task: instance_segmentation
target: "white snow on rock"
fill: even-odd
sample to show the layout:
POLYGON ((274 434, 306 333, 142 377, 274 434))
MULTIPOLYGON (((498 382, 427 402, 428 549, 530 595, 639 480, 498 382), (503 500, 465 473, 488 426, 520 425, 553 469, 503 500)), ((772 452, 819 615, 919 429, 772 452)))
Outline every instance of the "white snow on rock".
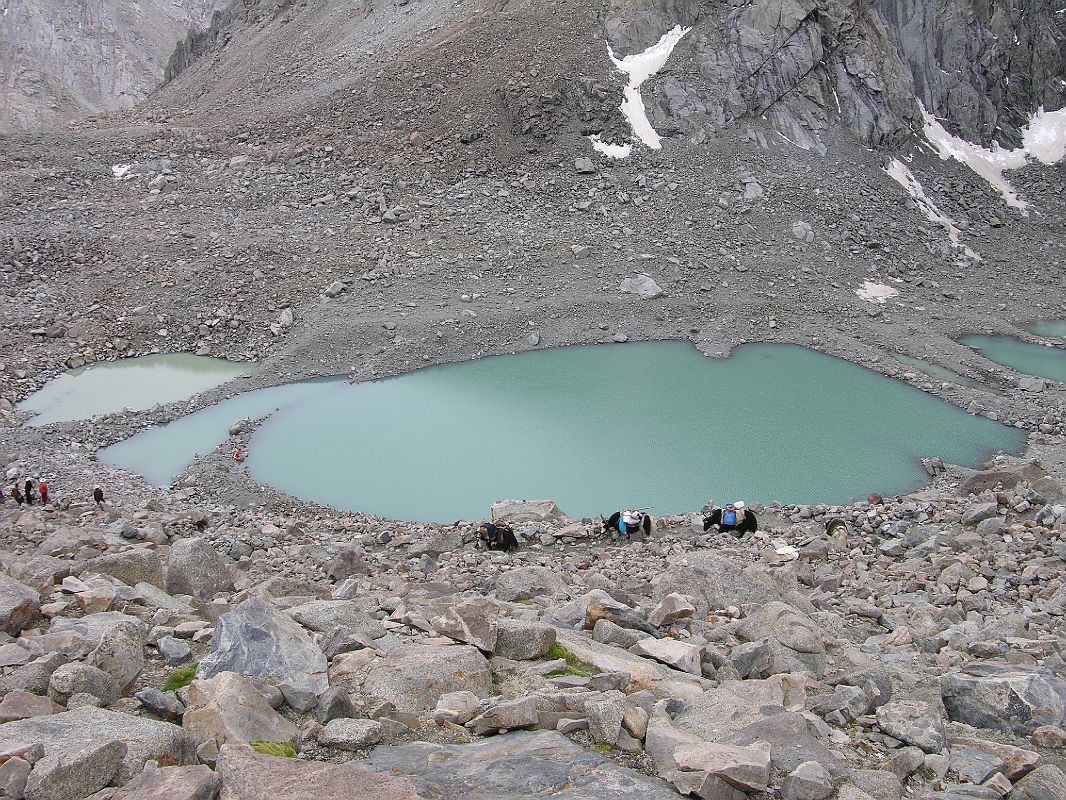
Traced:
MULTIPOLYGON (((927 219, 941 226, 947 231, 949 240, 956 247, 961 247, 966 255, 970 258, 980 261, 980 256, 970 248, 961 244, 961 233, 952 219, 945 215, 925 193, 919 181, 903 163, 897 159, 893 159, 886 171, 888 175, 907 191, 918 205, 927 219)), ((856 290, 862 298, 861 290, 856 290)))
POLYGON ((882 284, 865 281, 863 287, 856 289, 854 293, 867 302, 883 304, 889 299, 899 295, 899 291, 892 287, 882 284))
POLYGON ((1023 147, 1029 155, 1047 165, 1058 163, 1066 156, 1066 108, 1046 113, 1042 106, 1031 119, 1029 124, 1023 132, 1023 147))
POLYGON ((606 143, 602 141, 600 135, 593 135, 588 137, 592 143, 594 150, 615 159, 622 159, 626 158, 631 154, 632 148, 631 144, 618 145, 606 143))
POLYGON ((996 145, 989 149, 952 135, 919 103, 924 120, 924 133, 942 159, 954 158, 966 165, 999 192, 1007 204, 1028 217, 1028 203, 1019 197, 1002 173, 1007 170, 1017 169, 1026 165, 1031 157, 1045 164, 1054 164, 1066 157, 1066 109, 1050 112, 1039 109, 1031 118, 1023 132, 1023 147, 1009 150, 996 145))
POLYGON ((641 53, 627 56, 619 60, 608 42, 608 51, 612 61, 618 69, 630 77, 624 92, 624 98, 620 109, 629 122, 636 136, 648 147, 654 149, 661 149, 661 138, 656 132, 648 119, 640 90, 641 85, 665 66, 675 46, 690 29, 678 25, 663 35, 659 41, 641 53))
POLYGON ((1017 195, 1003 174, 1004 170, 1022 168, 1027 162, 1024 149, 1007 150, 995 145, 992 150, 967 141, 948 132, 919 102, 924 121, 924 133, 942 160, 953 158, 966 165, 998 191, 1008 205, 1018 210, 1024 215, 1028 216, 1028 204, 1017 195))
POLYGON ((127 164, 116 164, 111 167, 113 177, 117 180, 121 180, 129 176, 133 165, 127 164))

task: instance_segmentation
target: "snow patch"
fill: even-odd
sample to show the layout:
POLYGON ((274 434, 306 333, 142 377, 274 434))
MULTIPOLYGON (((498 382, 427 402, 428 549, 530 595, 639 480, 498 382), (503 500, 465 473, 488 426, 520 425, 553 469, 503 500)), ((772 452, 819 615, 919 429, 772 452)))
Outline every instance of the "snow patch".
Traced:
POLYGON ((945 215, 925 193, 919 181, 903 163, 897 159, 893 159, 886 171, 888 175, 907 191, 916 202, 928 220, 941 226, 947 231, 949 239, 955 247, 962 247, 965 254, 975 260, 981 260, 979 255, 970 248, 961 244, 961 233, 952 219, 945 215))
POLYGON ((132 168, 132 164, 114 164, 111 169, 113 177, 117 180, 121 180, 129 176, 132 168))
POLYGON ((1044 164, 1050 165, 1060 162, 1066 155, 1066 108, 1046 113, 1042 106, 1033 116, 1023 133, 1023 147, 1027 153, 1044 164))
POLYGON ((865 281, 863 287, 856 289, 855 294, 865 301, 873 303, 882 304, 886 303, 887 299, 895 297, 899 295, 899 291, 892 287, 882 284, 865 281))
POLYGON ((632 148, 631 144, 618 145, 606 143, 602 141, 600 135, 593 135, 588 137, 592 143, 593 149, 611 158, 618 159, 622 159, 626 158, 631 154, 632 148))
POLYGON ((618 69, 630 77, 624 92, 624 99, 620 108, 637 137, 647 146, 652 149, 661 149, 661 138, 656 132, 648 119, 640 90, 641 85, 665 66, 675 46, 690 29, 678 25, 662 36, 658 42, 641 53, 629 55, 622 59, 617 58, 608 41, 607 45, 610 58, 618 69))
POLYGON ((1025 149, 1007 150, 995 145, 991 150, 951 134, 919 103, 924 121, 924 133, 943 160, 954 158, 967 166, 997 190, 1008 205, 1020 211, 1024 216, 1028 216, 1028 204, 1018 196, 1002 173, 1008 169, 1018 169, 1027 163, 1025 149))

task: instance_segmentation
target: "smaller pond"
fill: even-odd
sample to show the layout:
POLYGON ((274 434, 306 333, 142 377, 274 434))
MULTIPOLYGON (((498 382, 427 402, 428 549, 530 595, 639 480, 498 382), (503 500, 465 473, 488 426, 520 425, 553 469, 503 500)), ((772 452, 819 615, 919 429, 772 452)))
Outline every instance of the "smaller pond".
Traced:
POLYGON ((97 415, 119 412, 125 408, 144 410, 156 405, 184 400, 250 372, 252 366, 184 353, 154 355, 99 363, 71 370, 59 376, 19 404, 19 409, 38 414, 28 424, 38 426, 58 422, 88 419, 97 415))
POLYGON ((1051 337, 1066 338, 1066 320, 1049 320, 1031 324, 1025 328, 1029 332, 1035 335, 1046 337, 1051 337))
POLYGON ((483 517, 494 500, 505 498, 552 498, 570 515, 588 516, 630 505, 653 506, 656 514, 688 512, 710 499, 815 503, 852 501, 874 491, 889 495, 912 490, 928 481, 918 459, 939 456, 950 462, 975 466, 995 450, 1020 451, 1026 434, 960 409, 876 372, 798 346, 764 344, 739 346, 728 359, 709 359, 684 342, 656 342, 550 349, 429 368, 382 380, 351 385, 341 378, 252 391, 97 453, 102 462, 137 471, 159 485, 226 440, 228 426, 238 418, 270 416, 251 439, 246 467, 252 477, 291 495, 337 507, 397 519, 440 522, 483 517))
POLYGON ((230 425, 243 418, 257 419, 289 407, 344 382, 344 378, 328 378, 254 390, 236 396, 165 425, 148 429, 131 438, 99 451, 96 456, 103 463, 137 472, 154 484, 161 486, 169 485, 173 477, 191 465, 196 458, 210 453, 227 438, 230 425))
POLYGON ((917 369, 932 378, 951 383, 992 393, 998 393, 994 388, 974 379, 959 374, 938 364, 926 361, 903 354, 893 354, 892 358, 901 364, 917 369))
POLYGON ((975 335, 961 338, 961 343, 978 351, 981 355, 990 360, 1026 374, 1066 383, 1066 349, 1025 342, 1008 336, 993 336, 975 335))

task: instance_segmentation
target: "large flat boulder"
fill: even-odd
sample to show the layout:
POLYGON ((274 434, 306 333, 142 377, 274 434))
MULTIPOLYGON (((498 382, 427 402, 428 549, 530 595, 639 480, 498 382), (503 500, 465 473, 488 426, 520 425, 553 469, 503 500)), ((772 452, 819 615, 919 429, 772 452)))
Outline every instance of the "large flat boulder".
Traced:
POLYGON ((711 686, 710 682, 695 675, 675 669, 663 663, 628 652, 620 648, 598 642, 580 632, 557 628, 556 632, 558 643, 572 653, 581 661, 588 664, 605 673, 628 673, 631 677, 627 691, 649 690, 658 697, 675 697, 687 699, 701 696, 705 686, 711 686))
POLYGON ((550 500, 500 500, 491 505, 492 520, 514 525, 531 522, 558 521, 564 519, 565 515, 555 502, 550 500))
POLYGON ((210 600, 219 593, 228 591, 233 588, 233 581, 227 560, 206 541, 198 538, 180 539, 172 545, 168 563, 166 589, 168 593, 189 595, 204 600, 210 600))
POLYGON ((127 781, 142 770, 146 761, 153 760, 164 766, 179 766, 197 763, 194 744, 181 728, 172 724, 93 707, 85 707, 71 712, 7 723, 0 725, 0 751, 22 745, 42 744, 46 756, 69 754, 73 758, 87 748, 112 741, 126 743, 126 752, 118 768, 117 779, 121 782, 127 781))
POLYGON ((156 551, 145 549, 134 549, 124 552, 104 555, 94 559, 86 565, 86 571, 111 576, 130 586, 143 582, 161 589, 164 585, 163 565, 156 551))
POLYGON ((672 593, 680 593, 689 599, 696 608, 696 616, 703 616, 710 612, 732 606, 761 605, 774 601, 782 601, 807 613, 813 612, 814 608, 802 595, 776 583, 774 579, 755 566, 749 566, 712 552, 700 551, 690 553, 680 559, 672 559, 668 567, 655 581, 653 599, 660 601, 672 593))
POLYGON ((203 765, 173 767, 147 768, 125 786, 106 789, 92 796, 90 800, 216 800, 221 786, 221 779, 212 769, 203 765))
POLYGON ((354 632, 368 639, 381 638, 385 632, 380 620, 375 619, 355 602, 348 600, 315 600, 292 608, 287 612, 293 619, 310 630, 331 635, 343 630, 350 633, 354 632))
POLYGON ((222 672, 207 680, 196 680, 190 685, 182 727, 197 745, 214 738, 218 745, 234 741, 250 742, 258 739, 295 743, 299 734, 295 726, 276 712, 248 678, 229 672, 222 672))
POLYGON ((468 691, 481 698, 486 697, 491 686, 491 674, 488 661, 474 646, 459 646, 415 645, 399 645, 388 651, 384 657, 374 659, 362 672, 362 692, 370 699, 390 702, 400 711, 418 714, 435 708, 440 697, 451 692, 468 691))
POLYGON ((423 797, 452 798, 476 797, 480 800, 511 800, 520 797, 530 800, 653 800, 677 800, 678 794, 671 788, 658 780, 621 766, 602 756, 587 751, 555 732, 513 733, 466 745, 444 745, 422 742, 393 747, 378 747, 362 765, 367 768, 410 779, 423 797))
POLYGON ((1038 464, 1032 463, 1005 465, 977 471, 970 475, 960 482, 958 490, 960 496, 964 497, 973 494, 979 494, 987 490, 993 490, 1000 486, 1005 490, 1011 490, 1019 483, 1025 481, 1034 481, 1047 475, 1046 470, 1038 464))
POLYGON ((805 681, 802 677, 785 674, 762 680, 728 681, 687 701, 685 706, 674 719, 677 727, 707 740, 735 744, 732 738, 737 732, 754 723, 762 720, 768 712, 778 715, 788 712, 802 711, 805 705, 805 681))
POLYGON ((946 674, 940 678, 942 700, 950 718, 973 726, 1027 735, 1044 725, 1061 726, 1066 720, 1066 681, 1049 670, 989 662, 968 665, 963 671, 946 674))
POLYGON ((512 601, 531 598, 543 595, 565 594, 567 589, 566 585, 554 570, 545 567, 532 566, 517 568, 501 573, 498 579, 495 591, 497 598, 504 601, 512 601))
POLYGON ((228 800, 326 800, 334 798, 373 798, 377 800, 421 800, 412 783, 400 776, 379 774, 352 763, 338 764, 272 757, 257 754, 249 747, 236 744, 226 744, 221 750, 216 767, 223 784, 222 797, 228 800))
POLYGON ((327 661, 321 649, 315 645, 306 629, 262 599, 255 597, 244 602, 220 617, 213 639, 211 653, 201 661, 197 673, 197 678, 209 678, 222 672, 229 672, 266 679, 279 685, 319 696, 328 688, 327 661))

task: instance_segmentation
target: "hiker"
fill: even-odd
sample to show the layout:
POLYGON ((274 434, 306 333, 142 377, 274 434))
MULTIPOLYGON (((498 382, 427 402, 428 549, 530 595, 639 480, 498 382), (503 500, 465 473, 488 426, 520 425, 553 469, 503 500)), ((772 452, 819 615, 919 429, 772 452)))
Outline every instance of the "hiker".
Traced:
POLYGON ((104 501, 104 494, 102 490, 99 486, 96 486, 93 491, 92 496, 97 506, 100 506, 104 501))
POLYGON ((642 510, 629 508, 616 512, 604 521, 604 531, 615 530, 622 535, 631 535, 641 531, 646 535, 650 534, 652 525, 651 517, 642 510))
POLYGON ((15 482, 12 487, 12 496, 20 507, 24 503, 24 498, 20 490, 19 484, 15 482))
POLYGON ((34 491, 33 481, 30 479, 26 479, 24 486, 24 494, 26 505, 33 505, 34 491))
POLYGON ((704 530, 707 531, 713 527, 722 532, 728 532, 739 538, 748 533, 754 533, 757 529, 757 521, 755 515, 748 509, 743 501, 728 504, 723 508, 715 508, 704 520, 704 530))
POLYGON ((40 498, 41 505, 47 505, 49 501, 49 488, 47 483, 42 480, 38 480, 38 491, 40 498))
POLYGON ((518 543, 512 528, 504 523, 483 522, 478 529, 479 540, 485 543, 487 549, 508 552, 518 548, 518 543))

